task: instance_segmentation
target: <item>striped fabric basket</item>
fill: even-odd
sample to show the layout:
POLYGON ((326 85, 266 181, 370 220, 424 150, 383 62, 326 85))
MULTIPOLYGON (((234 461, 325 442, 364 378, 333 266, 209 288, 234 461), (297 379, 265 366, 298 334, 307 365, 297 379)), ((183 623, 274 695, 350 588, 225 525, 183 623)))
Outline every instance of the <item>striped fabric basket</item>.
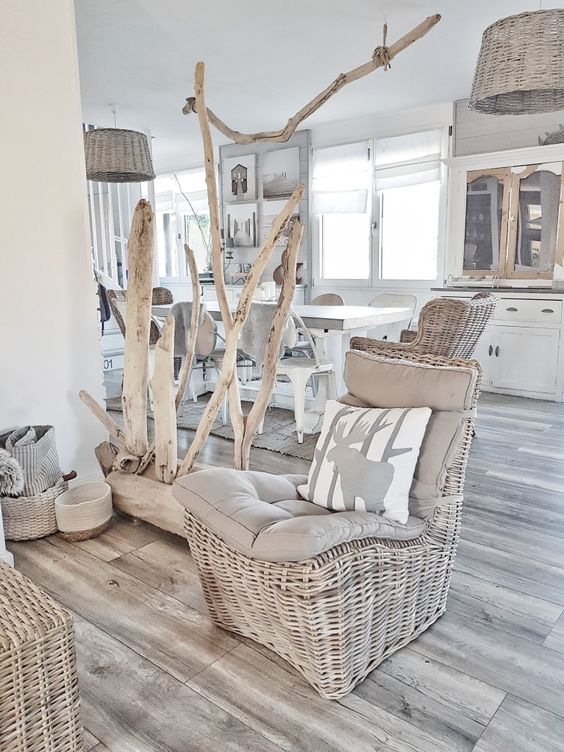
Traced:
POLYGON ((4 525, 5 539, 14 541, 30 540, 50 535, 58 531, 55 510, 55 499, 62 493, 68 489, 68 482, 61 476, 52 487, 41 493, 30 496, 21 496, 17 498, 1 497, 0 502, 4 525))
POLYGON ((26 426, 12 431, 5 440, 5 448, 20 465, 24 474, 24 484, 23 495, 31 497, 41 494, 54 486, 62 474, 59 463, 55 440, 55 429, 51 426, 41 426, 26 426))

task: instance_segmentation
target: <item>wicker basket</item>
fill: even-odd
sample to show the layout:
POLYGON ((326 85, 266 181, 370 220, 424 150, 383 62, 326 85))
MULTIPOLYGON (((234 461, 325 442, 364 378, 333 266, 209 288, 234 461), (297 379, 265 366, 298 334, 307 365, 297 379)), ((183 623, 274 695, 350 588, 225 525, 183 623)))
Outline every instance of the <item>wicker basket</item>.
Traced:
POLYGON ((0 562, 0 751, 5 752, 82 752, 84 748, 79 703, 79 692, 71 615, 20 573, 0 562))
POLYGON ((62 476, 54 486, 39 494, 33 496, 13 498, 7 497, 0 498, 4 525, 5 539, 14 541, 29 540, 48 536, 58 531, 55 513, 55 499, 69 487, 67 482, 62 476))
POLYGON ((68 540, 76 541, 85 540, 96 537, 109 528, 113 511, 111 487, 106 482, 96 482, 76 486, 62 494, 55 500, 55 509, 57 525, 62 537, 68 540))

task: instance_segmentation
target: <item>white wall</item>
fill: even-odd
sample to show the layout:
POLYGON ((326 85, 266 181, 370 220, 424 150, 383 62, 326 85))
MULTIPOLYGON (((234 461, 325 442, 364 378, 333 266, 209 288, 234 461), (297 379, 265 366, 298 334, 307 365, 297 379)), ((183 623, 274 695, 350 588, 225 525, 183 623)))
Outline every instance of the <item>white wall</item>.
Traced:
POLYGON ((93 450, 104 437, 104 432, 76 396, 80 388, 87 388, 99 401, 103 398, 95 284, 92 278, 86 210, 86 191, 73 2, 69 0, 2 0, 0 19, 0 89, 2 97, 0 124, 0 162, 3 171, 0 186, 0 343, 0 428, 31 423, 54 424, 62 469, 77 469, 82 480, 99 473, 93 450))

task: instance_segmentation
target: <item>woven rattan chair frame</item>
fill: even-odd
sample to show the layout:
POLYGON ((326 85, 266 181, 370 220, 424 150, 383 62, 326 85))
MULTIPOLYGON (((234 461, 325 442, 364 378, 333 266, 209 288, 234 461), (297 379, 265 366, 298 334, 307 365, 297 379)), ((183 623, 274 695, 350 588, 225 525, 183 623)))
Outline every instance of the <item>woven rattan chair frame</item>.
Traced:
MULTIPOLYGON (((231 548, 190 513, 186 513, 185 530, 212 619, 219 626, 250 638, 270 648, 294 666, 324 698, 338 698, 348 693, 388 656, 414 639, 438 619, 445 610, 451 573, 459 535, 464 477, 473 429, 473 411, 469 411, 454 459, 448 469, 443 494, 444 502, 437 505, 425 533, 418 539, 406 542, 386 541, 370 538, 344 543, 308 561, 277 563, 254 560, 231 548)), ((383 351, 378 353, 392 360, 406 359, 433 367, 448 366, 473 368, 477 375, 473 403, 475 407, 479 393, 480 367, 476 361, 460 361, 416 354, 383 351)))
POLYGON ((0 751, 5 752, 83 752, 83 743, 79 704, 79 693, 71 615, 17 571, 0 562, 0 751))
POLYGON ((352 337, 351 348, 370 352, 378 350, 410 352, 450 358, 471 358, 481 335, 492 316, 498 299, 489 293, 480 293, 469 301, 450 298, 438 298, 430 301, 423 307, 419 316, 418 328, 416 332, 405 330, 401 333, 400 343, 385 342, 364 337, 352 337))

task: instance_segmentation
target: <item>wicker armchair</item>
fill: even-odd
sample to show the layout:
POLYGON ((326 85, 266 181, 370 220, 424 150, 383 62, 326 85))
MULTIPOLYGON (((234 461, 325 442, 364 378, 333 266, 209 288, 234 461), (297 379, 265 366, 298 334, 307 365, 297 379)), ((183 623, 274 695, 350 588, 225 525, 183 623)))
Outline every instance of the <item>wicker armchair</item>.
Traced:
MULTIPOLYGON (((339 543, 310 558, 289 561, 244 554, 231 537, 213 529, 213 515, 202 513, 201 501, 211 494, 209 480, 197 472, 176 481, 174 495, 186 507, 185 530, 212 619, 218 626, 248 637, 272 649, 294 666, 324 698, 338 698, 348 693, 389 655, 411 642, 444 613, 460 527, 464 476, 472 434, 481 371, 477 361, 451 360, 409 352, 401 353, 386 350, 374 355, 348 352, 345 379, 351 393, 340 399, 347 404, 399 406, 431 405, 435 416, 456 416, 456 437, 445 456, 441 488, 426 512, 417 512, 427 524, 412 540, 389 540, 376 537, 359 537, 339 543), (405 380, 389 378, 387 368, 410 370, 411 404, 404 404, 405 380), (458 396, 449 407, 439 407, 446 394, 455 392, 441 386, 454 377, 458 396), (389 389, 385 404, 366 394, 382 394, 382 382, 389 389), (352 393, 359 379, 368 387, 362 398, 352 393), (354 378, 350 372, 351 361, 363 361, 354 378), (421 389, 422 378, 427 386, 421 389)), ((238 483, 237 474, 243 477, 242 484, 260 483, 272 497, 281 476, 215 469, 202 472, 231 474, 223 477, 216 514, 220 514, 229 486, 238 483)), ((286 509, 295 502, 281 494, 279 503, 286 509)), ((245 520, 237 517, 237 523, 250 532, 245 520)), ((273 516, 265 527, 272 533, 273 516)), ((296 482, 295 476, 283 476, 296 482)))
POLYGON ((351 348, 371 352, 375 350, 395 350, 433 355, 449 358, 471 358, 478 341, 495 309, 497 298, 489 293, 479 293, 469 301, 451 298, 438 298, 430 301, 421 309, 417 331, 404 330, 401 334, 399 343, 385 342, 363 337, 354 337, 351 341, 351 348))

